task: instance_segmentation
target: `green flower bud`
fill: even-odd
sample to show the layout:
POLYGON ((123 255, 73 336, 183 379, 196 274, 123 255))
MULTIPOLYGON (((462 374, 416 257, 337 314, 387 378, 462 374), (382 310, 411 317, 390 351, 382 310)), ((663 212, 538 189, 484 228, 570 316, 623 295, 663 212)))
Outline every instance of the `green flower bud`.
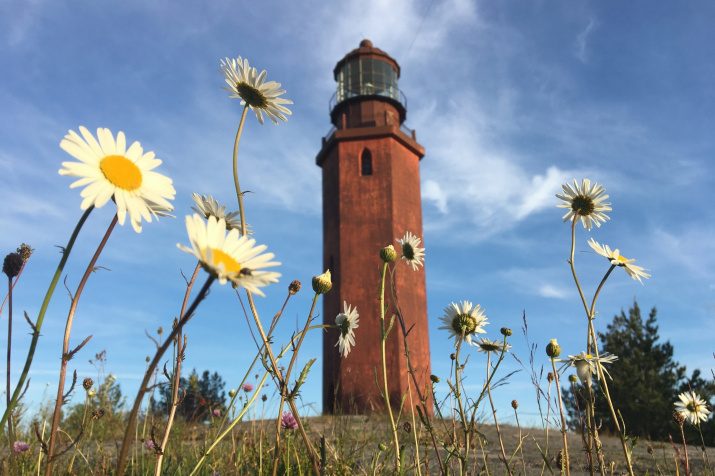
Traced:
POLYGON ((430 380, 435 384, 440 382, 440 378, 437 376, 433 374, 431 375, 430 376, 430 380))
POLYGON ((512 331, 511 329, 506 327, 502 327, 500 330, 501 334, 506 337, 508 337, 512 336, 512 331))
POLYGON ((559 357, 561 353, 561 349, 559 343, 558 345, 557 339, 551 339, 549 343, 546 347, 546 354, 551 358, 555 358, 559 357))
POLYGON ((325 294, 332 289, 332 285, 331 276, 330 270, 326 270, 323 274, 316 276, 312 277, 312 286, 315 293, 320 294, 325 294))
POLYGON ((389 263, 394 261, 397 257, 397 253, 393 246, 394 245, 388 245, 380 250, 380 257, 384 263, 389 263))

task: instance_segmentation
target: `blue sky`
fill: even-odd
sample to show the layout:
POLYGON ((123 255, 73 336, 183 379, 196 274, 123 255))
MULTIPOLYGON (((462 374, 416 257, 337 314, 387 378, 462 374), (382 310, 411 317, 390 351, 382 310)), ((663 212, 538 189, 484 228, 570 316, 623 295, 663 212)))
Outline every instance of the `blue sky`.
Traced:
MULTIPOLYGON (((583 350, 584 320, 567 265, 569 231, 554 196, 563 181, 586 176, 605 185, 613 205, 610 222, 589 234, 636 259, 654 275, 642 286, 621 272, 615 273, 600 299, 598 328, 637 299, 643 309, 658 307, 661 336, 673 342, 677 359, 691 368, 712 369, 715 302, 715 254, 713 201, 715 137, 715 63, 711 61, 715 8, 710 2, 501 2, 376 0, 336 2, 63 2, 11 0, 0 5, 0 123, 0 251, 9 252, 24 240, 37 249, 14 295, 17 322, 14 361, 24 360, 28 339, 20 317, 23 309, 34 317, 59 257, 55 245, 63 245, 80 215, 78 192, 57 171, 67 156, 57 145, 67 130, 83 125, 121 130, 165 161, 160 169, 175 181, 177 218, 147 225, 139 236, 127 226, 116 229, 99 264, 112 270, 93 274, 77 312, 73 344, 92 333, 93 339, 72 363, 81 376, 95 373, 87 360, 106 348, 109 368, 129 395, 133 394, 152 346, 143 331, 167 326, 178 312, 184 287, 180 271, 191 272, 193 259, 175 248, 176 242, 187 242, 183 221, 193 192, 210 193, 226 203, 234 204, 230 167, 231 146, 241 108, 227 97, 218 65, 222 57, 242 55, 282 84, 295 104, 287 124, 261 126, 250 116, 241 148, 242 185, 249 190, 247 214, 259 242, 266 243, 282 263, 283 279, 258 303, 263 317, 271 316, 281 303, 288 282, 321 273, 320 170, 313 160, 329 124, 328 101, 335 89, 331 68, 365 37, 397 59, 403 68, 400 86, 408 98, 408 124, 428 151, 421 165, 428 301, 433 372, 446 377, 451 344, 437 322, 448 302, 466 299, 482 304, 490 320, 489 337, 497 337, 499 326, 514 327, 514 352, 526 361, 527 347, 518 331, 525 309, 532 339, 542 346, 556 336, 567 354, 583 350)), ((230 287, 215 288, 189 328, 188 368, 219 370, 230 386, 237 384, 252 355, 252 343, 230 287)), ((33 368, 29 399, 36 403, 54 392, 68 297, 60 287, 48 313, 33 368)), ((108 205, 91 215, 66 270, 72 290, 113 214, 108 205)), ((528 376, 523 371, 496 392, 502 418, 509 420, 508 401, 519 397, 526 414, 536 409, 528 376)), ((576 260, 589 294, 608 266, 585 245, 589 235, 579 228, 576 260)), ((288 307, 278 338, 285 341, 306 316, 310 295, 304 291, 288 307)), ((302 397, 319 410, 321 374, 318 362, 302 397)), ((319 356, 321 334, 313 333, 305 343, 302 359, 319 356)), ((482 357, 475 356, 469 385, 482 385, 482 357)), ((511 358, 506 368, 519 367, 511 358)))

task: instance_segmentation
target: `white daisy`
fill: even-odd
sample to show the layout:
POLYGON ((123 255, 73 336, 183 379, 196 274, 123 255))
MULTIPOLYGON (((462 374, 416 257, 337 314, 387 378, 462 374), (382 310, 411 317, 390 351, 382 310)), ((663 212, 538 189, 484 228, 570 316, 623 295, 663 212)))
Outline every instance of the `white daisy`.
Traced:
POLYGON ((558 207, 570 209, 563 217, 564 222, 580 218, 585 229, 590 230, 593 223, 598 227, 609 218, 604 212, 611 211, 610 203, 603 202, 609 197, 605 193, 605 189, 599 184, 591 185, 590 179, 583 179, 580 185, 574 178, 573 185, 567 184, 562 184, 563 194, 556 194, 557 198, 561 199, 564 203, 559 204, 558 207))
POLYGON ((613 250, 607 245, 601 245, 592 238, 588 242, 589 246, 600 255, 608 259, 611 265, 622 267, 634 280, 638 280, 642 284, 642 278, 651 278, 650 274, 646 272, 644 268, 633 264, 636 259, 629 259, 621 255, 618 249, 613 250))
POLYGON ((397 237, 397 241, 401 246, 402 250, 401 254, 401 258, 405 260, 416 272, 419 266, 423 266, 424 256, 424 248, 420 247, 421 239, 415 235, 408 231, 401 239, 397 237))
POLYGON ((241 235, 234 228, 227 233, 225 221, 211 216, 207 222, 198 214, 186 217, 186 226, 191 248, 178 244, 180 250, 194 255, 201 263, 205 270, 217 278, 221 284, 225 284, 229 279, 234 285, 243 287, 252 292, 259 295, 264 295, 259 288, 278 281, 280 273, 269 271, 263 271, 262 268, 277 266, 279 262, 270 261, 274 258, 273 253, 261 253, 266 249, 265 245, 255 246, 255 240, 241 235))
POLYGON ((347 357, 351 349, 355 344, 355 336, 354 329, 359 328, 359 315, 356 307, 352 307, 344 301, 344 311, 336 316, 335 320, 335 324, 339 331, 338 343, 336 343, 343 358, 347 357))
POLYGON ((283 105, 288 104, 294 104, 291 100, 279 97, 287 92, 280 88, 281 84, 274 81, 265 82, 266 76, 266 69, 258 73, 255 67, 250 66, 248 60, 239 56, 238 58, 226 58, 221 61, 221 68, 225 76, 225 80, 232 97, 241 99, 241 105, 248 105, 255 113, 260 123, 264 124, 263 113, 276 125, 279 119, 287 122, 287 116, 292 114, 290 110, 283 105))
POLYGON ((505 352, 511 349, 511 345, 500 342, 495 340, 487 339, 486 337, 482 337, 476 344, 479 352, 505 352))
POLYGON ((502 342, 485 338, 481 338, 476 344, 478 347, 478 351, 489 352, 498 352, 507 351, 511 348, 511 344, 506 344, 502 342))
POLYGON ((127 148, 125 135, 121 131, 117 133, 116 141, 110 129, 98 128, 96 140, 88 129, 80 125, 81 136, 71 129, 60 143, 60 147, 80 162, 63 162, 58 174, 82 177, 70 185, 70 188, 85 186, 81 193, 82 198, 81 209, 85 210, 91 206, 102 207, 112 198, 116 203, 119 223, 123 225, 127 212, 134 231, 141 232, 141 220, 151 222, 152 216, 158 216, 169 213, 174 208, 169 201, 174 199, 175 191, 170 178, 152 171, 163 162, 155 157, 154 151, 144 152, 139 142, 134 142, 127 148))
MULTIPOLYGON (((192 198, 196 206, 192 207, 192 209, 207 219, 211 216, 213 216, 217 219, 224 219, 226 224, 227 230, 235 229, 241 232, 240 213, 237 211, 226 213, 226 206, 219 204, 215 198, 210 195, 200 195, 197 193, 193 193, 192 198)), ((251 232, 247 224, 247 234, 251 235, 251 232)))
POLYGON ((675 403, 676 411, 678 412, 694 425, 699 425, 701 421, 706 421, 710 413, 705 400, 701 399, 699 395, 692 391, 688 391, 680 394, 679 397, 680 401, 675 403))
POLYGON ((575 367, 578 376, 584 384, 589 381, 595 373, 598 379, 598 374, 596 366, 599 362, 603 371, 606 375, 610 377, 610 375, 603 364, 610 364, 616 361, 618 357, 607 352, 605 352, 598 357, 582 351, 580 354, 574 355, 569 355, 567 359, 560 359, 559 362, 565 362, 563 367, 570 366, 575 367))
POLYGON ((444 309, 444 315, 440 318, 444 325, 438 328, 448 330, 451 335, 455 338, 455 343, 462 339, 472 346, 473 344, 472 338, 478 334, 487 332, 482 328, 488 323, 487 318, 479 304, 475 305, 468 301, 463 301, 460 303, 452 303, 444 309))

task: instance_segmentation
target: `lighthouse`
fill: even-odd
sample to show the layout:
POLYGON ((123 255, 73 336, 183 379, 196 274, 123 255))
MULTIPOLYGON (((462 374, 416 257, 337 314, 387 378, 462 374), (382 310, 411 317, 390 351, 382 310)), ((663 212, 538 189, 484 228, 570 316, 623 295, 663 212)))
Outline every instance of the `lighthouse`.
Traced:
MULTIPOLYGON (((323 140, 315 161, 322 171, 323 245, 323 269, 330 269, 333 277, 333 290, 323 296, 323 322, 334 325, 336 315, 343 311, 343 302, 356 306, 360 316, 359 326, 356 330, 356 344, 347 357, 342 358, 336 346, 338 331, 332 328, 323 334, 323 412, 328 413, 369 413, 383 410, 384 403, 378 381, 382 381, 380 342, 379 284, 382 263, 379 250, 390 243, 400 248, 395 241, 408 231, 422 238, 422 218, 419 165, 426 152, 416 140, 415 132, 406 128, 407 100, 398 87, 400 67, 396 60, 367 40, 363 40, 357 48, 349 52, 338 62, 333 72, 338 87, 330 102, 331 130, 323 140)), ((391 403, 396 409, 403 400, 408 405, 410 388, 414 406, 419 403, 414 381, 423 393, 429 395, 430 360, 424 267, 415 271, 403 262, 397 261, 394 265, 394 293, 386 285, 387 321, 399 311, 409 332, 407 342, 414 379, 409 375, 402 329, 397 317, 386 342, 387 370, 391 403)))

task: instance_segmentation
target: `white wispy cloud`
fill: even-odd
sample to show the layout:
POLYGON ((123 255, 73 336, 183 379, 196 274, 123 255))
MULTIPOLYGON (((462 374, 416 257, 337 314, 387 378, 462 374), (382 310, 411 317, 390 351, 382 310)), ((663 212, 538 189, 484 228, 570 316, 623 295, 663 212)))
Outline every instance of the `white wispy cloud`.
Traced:
POLYGON ((583 63, 587 63, 588 57, 588 42, 589 38, 597 27, 597 23, 594 18, 590 18, 587 24, 583 30, 577 35, 575 42, 574 49, 574 53, 577 58, 583 63))

